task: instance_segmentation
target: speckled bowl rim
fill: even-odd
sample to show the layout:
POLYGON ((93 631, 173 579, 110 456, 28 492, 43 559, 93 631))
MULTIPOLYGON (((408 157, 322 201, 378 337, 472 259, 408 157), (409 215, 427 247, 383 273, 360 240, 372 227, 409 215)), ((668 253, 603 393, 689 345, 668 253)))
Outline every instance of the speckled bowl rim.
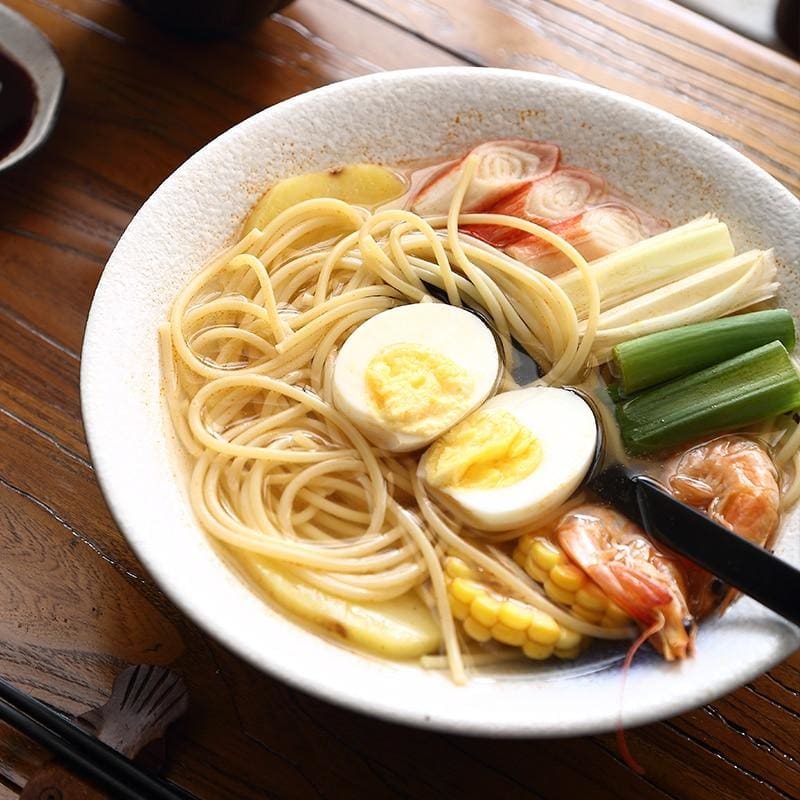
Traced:
MULTIPOLYGON (((346 130, 353 101, 373 100, 377 116, 396 112, 395 99, 412 90, 423 97, 423 108, 459 93, 470 108, 487 107, 472 120, 471 139, 521 127, 523 110, 518 125, 497 102, 496 95, 558 98, 566 109, 585 106, 600 122, 616 119, 623 145, 641 129, 661 140, 689 142, 697 152, 681 179, 704 186, 708 171, 697 166, 714 161, 714 180, 728 191, 731 171, 749 188, 749 198, 770 208, 765 224, 781 259, 794 265, 800 258, 800 203, 785 188, 743 156, 710 135, 662 111, 598 87, 560 78, 513 71, 454 67, 428 68, 375 74, 324 87, 275 105, 228 130, 192 157, 161 185, 137 214, 114 251, 99 283, 87 324, 82 355, 81 398, 86 434, 99 482, 114 519, 153 578, 187 616, 248 662, 293 686, 343 706, 395 722, 464 734, 543 737, 588 734, 647 723, 691 709, 741 686, 781 661, 800 646, 799 631, 747 599, 739 601, 724 618, 703 627, 696 658, 668 665, 644 651, 628 677, 622 714, 619 699, 619 667, 564 670, 499 679, 475 677, 466 688, 454 687, 445 674, 368 658, 323 639, 289 621, 261 601, 201 534, 168 474, 179 475, 157 386, 145 385, 142 374, 153 380, 154 343, 133 329, 155 307, 166 308, 181 282, 173 274, 188 237, 196 237, 193 248, 208 254, 226 238, 260 191, 231 154, 262 146, 296 119, 312 131, 319 120, 336 121, 346 130), (207 230, 191 231, 191 219, 209 217, 204 205, 222 186, 247 196, 222 205, 207 230), (178 234, 166 229, 167 218, 177 224, 178 234)), ((278 154, 315 168, 326 159, 335 164, 338 130, 319 123, 318 133, 291 141, 278 154)), ((798 565, 798 530, 795 519, 779 545, 778 553, 798 565)), ((413 124, 403 119, 376 126, 402 137, 402 126, 413 124)), ((363 150, 369 155, 382 145, 378 130, 363 150)), ((758 235, 744 223, 743 244, 757 243, 758 235)), ((453 142, 441 141, 432 149, 453 150, 453 142)), ((656 169, 647 157, 642 169, 656 169)), ((649 172, 653 192, 659 180, 649 172)), ((800 304, 793 288, 795 312, 800 304)))

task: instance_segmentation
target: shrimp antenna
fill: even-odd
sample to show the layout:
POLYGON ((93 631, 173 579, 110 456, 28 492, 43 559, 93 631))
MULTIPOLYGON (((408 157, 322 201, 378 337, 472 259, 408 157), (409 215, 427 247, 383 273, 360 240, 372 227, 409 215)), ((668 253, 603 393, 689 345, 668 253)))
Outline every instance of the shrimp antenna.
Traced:
POLYGON ((665 625, 665 616, 660 612, 656 612, 656 619, 651 625, 641 633, 628 650, 622 669, 622 677, 620 689, 619 712, 616 733, 618 748, 625 762, 633 772, 639 775, 645 775, 645 770, 632 755, 628 746, 622 721, 624 694, 628 675, 634 656, 645 642, 652 636, 661 631, 665 625))

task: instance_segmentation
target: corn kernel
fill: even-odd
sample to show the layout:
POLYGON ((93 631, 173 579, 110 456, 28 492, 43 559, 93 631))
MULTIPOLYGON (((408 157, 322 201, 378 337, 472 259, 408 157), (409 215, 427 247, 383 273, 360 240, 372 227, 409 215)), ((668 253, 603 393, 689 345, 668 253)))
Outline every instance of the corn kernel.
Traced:
POLYGON ((548 614, 537 609, 531 609, 532 615, 532 621, 530 626, 527 631, 527 634, 530 639, 541 644, 552 645, 557 641, 560 635, 560 627, 553 617, 548 614))
POLYGON ((498 613, 500 609, 500 603, 487 593, 484 593, 477 596, 470 605, 470 613, 472 617, 487 628, 491 628, 498 620, 498 613))
POLYGON ((587 582, 583 587, 576 592, 575 600, 577 604, 591 611, 604 611, 608 605, 608 600, 600 588, 595 584, 591 582, 587 582))
POLYGON ((604 615, 602 611, 591 611, 579 605, 575 605, 571 610, 575 616, 591 624, 599 624, 602 620, 604 615))
POLYGON ((516 550, 526 555, 530 550, 533 542, 533 537, 527 534, 520 537, 517 543, 516 550))
POLYGON ((471 578, 475 577, 475 573, 466 562, 459 558, 450 556, 445 561, 445 572, 452 578, 471 578))
POLYGON ((467 579, 458 577, 453 580, 450 586, 450 592, 455 598, 466 604, 470 604, 475 597, 484 592, 483 588, 481 585, 467 579))
POLYGON ((565 590, 571 592, 577 592, 585 582, 585 577, 582 571, 577 567, 571 564, 558 564, 550 571, 550 578, 556 585, 565 590))
POLYGON ((612 601, 609 601, 607 608, 605 610, 605 618, 609 620, 610 623, 617 626, 624 625, 630 622, 630 617, 625 611, 612 601))
POLYGON ((575 598, 574 593, 561 588, 552 582, 548 577, 543 584, 546 594, 554 601, 567 605, 573 605, 575 598))
POLYGON ((532 621, 532 617, 529 608, 523 604, 512 600, 508 600, 501 605, 499 612, 499 621, 508 627, 516 630, 525 631, 529 628, 532 621))
POLYGON ((555 644, 555 648, 559 650, 570 650, 577 647, 581 644, 582 638, 581 634, 565 627, 561 627, 559 637, 555 644))
POLYGON ((498 641, 505 644, 513 646, 520 646, 524 644, 527 638, 525 631, 516 630, 498 622, 491 629, 492 636, 498 641))
POLYGON ((557 657, 561 659, 575 659, 579 654, 580 650, 579 646, 574 648, 565 650, 554 649, 553 654, 557 657))
POLYGON ((548 579, 548 574, 545 570, 538 566, 530 554, 529 554, 525 563, 524 568, 528 575, 541 584, 548 579))
POLYGON ((468 617, 463 623, 464 630, 470 637, 479 642, 488 642, 492 637, 490 630, 479 623, 473 617, 468 617))
POLYGON ((543 538, 539 537, 534 540, 531 548, 531 552, 537 565, 548 573, 558 564, 566 563, 567 560, 565 554, 553 543, 543 538))
POLYGON ((526 570, 527 559, 527 555, 521 549, 517 548, 513 552, 512 556, 514 561, 521 567, 526 570))
POLYGON ((463 622, 470 615, 470 607, 456 598, 450 595, 449 600, 451 610, 453 617, 463 622))
POLYGON ((543 660, 551 656, 553 652, 553 648, 552 645, 544 645, 536 642, 528 641, 523 644, 522 649, 524 654, 529 658, 536 660, 543 660))

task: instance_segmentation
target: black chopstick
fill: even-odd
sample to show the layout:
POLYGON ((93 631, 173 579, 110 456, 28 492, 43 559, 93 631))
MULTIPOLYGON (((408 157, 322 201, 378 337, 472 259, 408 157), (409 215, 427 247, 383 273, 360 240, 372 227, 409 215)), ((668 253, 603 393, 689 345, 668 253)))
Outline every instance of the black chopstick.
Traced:
POLYGON ((0 678, 0 720, 9 724, 56 755, 64 764, 110 793, 117 800, 198 800, 195 796, 146 771, 118 752, 84 731, 77 725, 39 701, 0 678))

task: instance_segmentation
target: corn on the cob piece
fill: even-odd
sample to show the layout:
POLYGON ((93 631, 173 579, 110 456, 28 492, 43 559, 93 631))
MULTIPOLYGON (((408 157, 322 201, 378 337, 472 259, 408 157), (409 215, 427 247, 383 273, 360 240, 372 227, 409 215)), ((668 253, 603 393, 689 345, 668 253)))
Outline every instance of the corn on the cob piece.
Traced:
POLYGON ((445 559, 445 576, 448 588, 448 595, 453 616, 460 621, 466 634, 475 641, 486 642, 493 640, 512 647, 520 647, 525 655, 531 659, 542 660, 554 655, 560 658, 575 658, 589 639, 561 625, 548 614, 528 604, 503 595, 489 586, 482 578, 480 573, 460 558, 450 556, 445 559))
POLYGON ((608 598, 599 586, 580 569, 570 561, 566 553, 553 541, 545 537, 525 533, 518 541, 513 557, 529 576, 541 584, 550 599, 569 607, 570 612, 587 622, 608 627, 616 627, 630 623, 630 617, 615 603, 608 598))

